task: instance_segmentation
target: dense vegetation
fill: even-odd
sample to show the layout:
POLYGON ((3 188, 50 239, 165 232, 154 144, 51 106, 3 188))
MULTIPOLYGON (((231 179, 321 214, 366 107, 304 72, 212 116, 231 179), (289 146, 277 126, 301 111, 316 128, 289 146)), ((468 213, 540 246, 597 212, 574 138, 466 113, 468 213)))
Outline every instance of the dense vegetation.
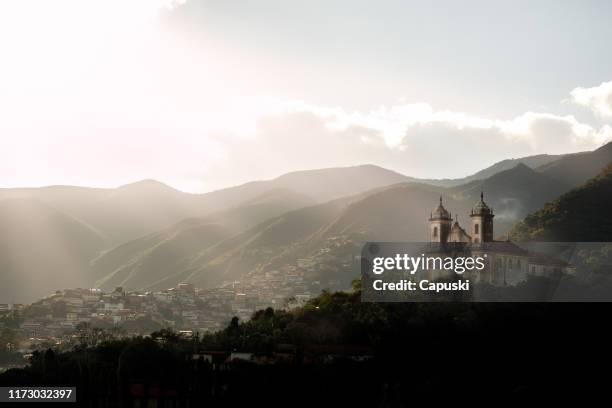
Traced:
POLYGON ((612 164, 609 164, 598 176, 590 180, 582 186, 567 193, 547 204, 543 208, 528 216, 511 230, 509 234, 513 240, 532 241, 573 242, 609 242, 612 238, 612 218, 609 213, 612 209, 612 164))
POLYGON ((77 385, 80 401, 86 406, 105 403, 131 405, 135 399, 171 400, 181 404, 235 405, 241 403, 276 405, 309 405, 404 406, 419 398, 434 400, 447 398, 475 400, 493 395, 521 397, 538 393, 553 398, 577 391, 585 381, 594 387, 598 380, 579 368, 595 358, 601 364, 607 364, 607 341, 600 324, 610 311, 608 305, 554 304, 361 303, 359 286, 358 282, 351 293, 323 293, 304 308, 291 312, 268 309, 257 312, 248 323, 234 319, 222 332, 189 339, 167 330, 157 331, 148 337, 106 339, 95 346, 84 343, 69 352, 44 351, 34 354, 27 368, 10 370, 0 376, 0 385, 77 385), (221 367, 190 358, 204 350, 257 352, 261 355, 290 355, 290 359, 262 365, 236 361, 221 367), (350 354, 371 355, 371 359, 361 362, 351 361, 350 354), (341 358, 328 361, 329 354, 339 354, 341 358))

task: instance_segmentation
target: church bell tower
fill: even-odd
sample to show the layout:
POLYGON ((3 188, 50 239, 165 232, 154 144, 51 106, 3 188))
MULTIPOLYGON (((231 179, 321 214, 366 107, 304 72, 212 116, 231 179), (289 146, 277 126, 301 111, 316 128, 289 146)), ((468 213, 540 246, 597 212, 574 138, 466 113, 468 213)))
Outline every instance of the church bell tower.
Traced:
POLYGON ((442 196, 440 196, 439 206, 431 212, 429 220, 430 224, 430 241, 433 242, 445 243, 448 241, 451 228, 452 220, 450 213, 445 209, 442 203, 442 196))
POLYGON ((484 201, 483 193, 481 191, 480 201, 476 203, 472 209, 470 216, 472 220, 472 229, 471 231, 472 243, 476 244, 486 242, 493 242, 493 220, 494 216, 493 211, 484 201))

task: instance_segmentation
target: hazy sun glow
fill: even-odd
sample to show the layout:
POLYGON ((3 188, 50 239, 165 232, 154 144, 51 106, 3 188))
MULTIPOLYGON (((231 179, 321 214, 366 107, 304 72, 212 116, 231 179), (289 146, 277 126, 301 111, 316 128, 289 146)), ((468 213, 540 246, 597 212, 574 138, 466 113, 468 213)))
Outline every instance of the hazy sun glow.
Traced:
MULTIPOLYGON (((281 4, 267 1, 252 10, 250 4, 227 15, 218 10, 229 5, 223 2, 201 2, 203 20, 188 29, 182 22, 171 24, 165 18, 193 3, 175 0, 0 0, 0 136, 3 148, 0 152, 0 186, 67 184, 113 186, 145 178, 155 178, 187 191, 203 191, 300 169, 373 163, 419 177, 449 177, 449 170, 461 176, 508 157, 541 153, 560 153, 594 148, 612 137, 610 124, 585 122, 571 113, 551 113, 545 110, 528 110, 501 118, 440 106, 406 93, 414 89, 390 81, 393 97, 386 106, 369 98, 369 92, 382 85, 385 79, 353 80, 373 67, 342 60, 344 51, 352 45, 348 41, 332 53, 317 55, 327 42, 309 43, 306 37, 296 37, 292 26, 281 20, 281 4), (446 158, 469 153, 476 140, 486 162, 462 161, 461 166, 433 164, 442 145, 446 158), (317 96, 334 92, 340 95, 363 94, 366 108, 320 103, 317 96), (287 30, 293 42, 282 52, 269 51, 287 37, 276 30, 287 30), (248 10, 264 15, 252 17, 248 10)), ((598 87, 575 89, 571 95, 574 101, 599 113, 599 117, 609 117, 612 88, 607 82, 598 87)), ((446 93, 437 87, 439 80, 428 82, 433 100, 446 93)), ((378 48, 358 50, 368 61, 376 58, 378 48)), ((403 54, 399 53, 391 58, 399 63, 403 54)), ((573 88, 563 89, 565 98, 573 88)))

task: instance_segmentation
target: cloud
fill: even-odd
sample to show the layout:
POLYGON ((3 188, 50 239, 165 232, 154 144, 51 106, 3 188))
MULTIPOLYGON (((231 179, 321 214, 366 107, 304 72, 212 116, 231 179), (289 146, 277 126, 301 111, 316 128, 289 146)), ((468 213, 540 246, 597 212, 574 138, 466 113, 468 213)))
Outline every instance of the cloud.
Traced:
POLYGON ((183 35, 156 19, 161 11, 181 4, 175 0, 111 0, 103 1, 63 0, 24 0, 0 5, 0 44, 4 57, 0 72, 0 142, 0 186, 63 184, 114 186, 143 178, 155 178, 181 189, 198 192, 258 179, 272 178, 293 170, 372 163, 418 177, 457 177, 469 174, 502 159, 542 153, 563 153, 594 149, 612 136, 610 127, 595 128, 572 117, 548 113, 528 112, 511 119, 487 118, 465 112, 436 109, 428 103, 397 103, 360 111, 290 100, 283 96, 283 87, 251 87, 263 72, 246 62, 248 57, 205 36, 200 41, 185 41, 183 35), (274 97, 262 97, 263 91, 274 93, 274 97))
POLYGON ((289 102, 285 111, 267 115, 261 122, 254 137, 236 139, 223 145, 223 154, 218 162, 208 162, 203 178, 228 181, 227 176, 259 174, 261 178, 270 178, 291 170, 370 163, 393 169, 415 177, 451 178, 465 176, 503 159, 544 153, 557 154, 595 149, 612 138, 612 128, 605 126, 599 129, 577 121, 573 116, 559 116, 547 113, 528 112, 509 120, 488 119, 461 112, 437 111, 427 104, 403 104, 377 108, 369 112, 348 112, 342 109, 313 106, 297 102, 289 102))
POLYGON ((114 104, 116 111, 109 109, 110 104, 97 105, 100 109, 69 110, 56 101, 46 101, 37 111, 36 121, 32 121, 21 105, 31 108, 41 100, 7 103, 1 110, 9 115, 0 125, 0 133, 12 136, 0 156, 0 184, 12 186, 25 185, 70 184, 113 186, 145 178, 155 178, 187 191, 201 192, 259 179, 270 179, 290 171, 371 163, 420 178, 449 178, 465 176, 503 159, 545 153, 554 154, 591 150, 612 139, 612 128, 608 125, 598 128, 580 122, 572 116, 560 116, 548 113, 528 112, 508 120, 486 118, 467 113, 436 109, 425 103, 383 106, 367 111, 356 111, 267 98, 247 98, 221 104, 216 112, 207 107, 186 111, 179 105, 161 103, 161 98, 150 98, 160 103, 138 103, 126 94, 114 104))
POLYGON ((578 87, 571 91, 571 100, 575 103, 589 108, 597 114, 605 118, 612 117, 612 81, 604 82, 597 86, 589 88, 578 87))

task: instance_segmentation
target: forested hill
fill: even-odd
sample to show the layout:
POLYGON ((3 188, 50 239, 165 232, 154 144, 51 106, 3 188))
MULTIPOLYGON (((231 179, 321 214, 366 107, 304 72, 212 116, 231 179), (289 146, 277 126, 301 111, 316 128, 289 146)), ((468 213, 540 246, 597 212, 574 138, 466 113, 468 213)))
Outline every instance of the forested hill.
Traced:
POLYGON ((509 234, 513 240, 529 241, 576 242, 605 242, 612 241, 612 162, 598 175, 580 187, 572 190, 553 201, 548 203, 541 209, 531 214, 512 228, 509 234))
POLYGON ((351 293, 323 293, 303 308, 290 312, 268 309, 257 312, 248 323, 234 319, 222 332, 187 339, 165 329, 150 336, 107 340, 88 346, 89 332, 77 333, 86 342, 64 353, 50 350, 34 353, 27 367, 9 370, 0 375, 0 386, 53 386, 69 384, 77 388, 79 406, 123 406, 172 404, 176 406, 284 406, 297 395, 296 407, 329 406, 405 407, 422 400, 431 403, 445 398, 472 403, 476 400, 492 401, 499 395, 523 398, 544 397, 548 403, 571 392, 578 396, 606 389, 606 378, 587 368, 588 362, 597 361, 603 366, 610 365, 610 355, 599 352, 608 345, 602 322, 611 310, 606 305, 558 305, 546 303, 507 304, 485 303, 361 303, 358 282, 351 293), (228 358, 212 365, 196 357, 206 354, 215 358, 228 358), (258 362, 240 360, 251 353, 258 356, 258 362), (541 342, 537 345, 525 340, 525 333, 541 342), (261 391, 274 384, 274 393, 261 391), (478 390, 474 391, 474 378, 478 378, 478 390), (535 365, 535 370, 524 370, 535 365))

